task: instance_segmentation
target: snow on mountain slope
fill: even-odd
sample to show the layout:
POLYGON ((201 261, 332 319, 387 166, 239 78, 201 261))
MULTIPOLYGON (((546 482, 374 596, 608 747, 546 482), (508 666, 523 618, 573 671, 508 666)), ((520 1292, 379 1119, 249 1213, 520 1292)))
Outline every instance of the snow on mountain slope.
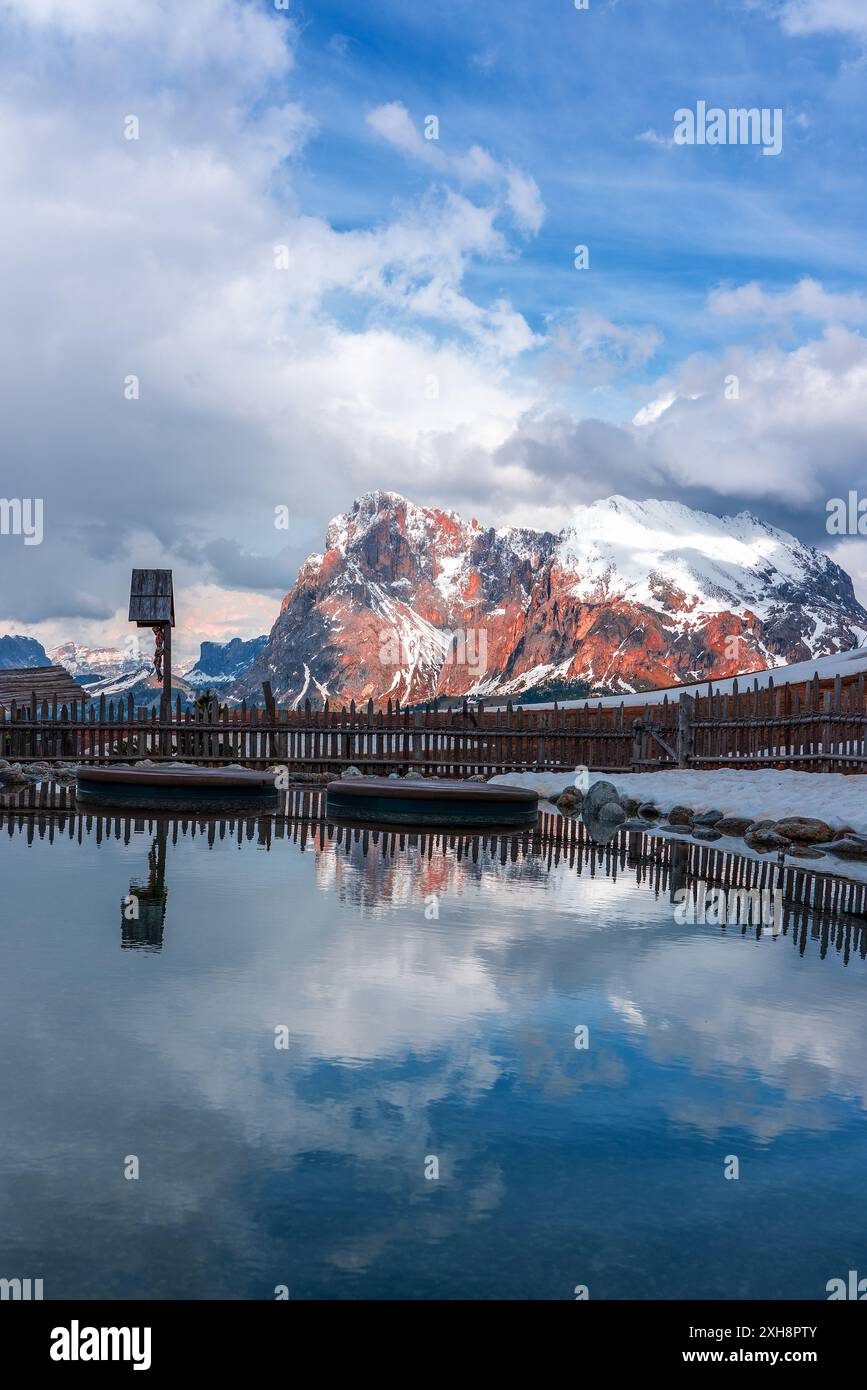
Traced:
POLYGON ((849 577, 826 556, 748 513, 719 518, 672 502, 610 498, 574 510, 558 535, 519 528, 495 530, 451 511, 422 507, 390 491, 365 494, 328 526, 324 553, 312 555, 301 569, 262 652, 231 692, 235 698, 261 699, 261 682, 268 679, 279 702, 399 698, 402 703, 469 693, 493 696, 575 681, 626 693, 727 676, 845 650, 867 642, 867 613, 857 601, 849 577))
POLYGON ((623 597, 661 610, 660 587, 668 584, 689 598, 700 599, 704 613, 720 613, 746 607, 763 617, 783 586, 800 581, 814 566, 817 553, 790 536, 746 512, 733 517, 720 517, 692 510, 676 502, 636 502, 617 496, 578 509, 559 539, 555 558, 564 572, 576 575, 572 594, 586 598, 623 597))
POLYGON ((84 684, 93 684, 99 681, 109 681, 139 669, 146 662, 146 653, 143 649, 139 656, 114 648, 93 648, 71 641, 52 649, 50 656, 55 663, 64 666, 76 680, 84 684))

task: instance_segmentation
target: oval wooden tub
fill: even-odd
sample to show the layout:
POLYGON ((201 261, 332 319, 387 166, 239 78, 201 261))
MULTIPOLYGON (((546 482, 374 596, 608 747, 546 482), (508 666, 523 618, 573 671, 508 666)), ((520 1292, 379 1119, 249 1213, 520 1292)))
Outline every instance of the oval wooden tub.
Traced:
POLYGON ((327 784, 326 815, 338 819, 420 826, 480 826, 526 827, 535 825, 538 813, 538 793, 524 788, 427 778, 409 779, 364 777, 343 779, 327 784))
POLYGON ((170 762, 145 766, 79 766, 76 775, 77 799, 94 804, 129 805, 153 809, 234 809, 245 806, 268 807, 277 805, 278 794, 272 774, 241 768, 210 768, 187 764, 170 762))

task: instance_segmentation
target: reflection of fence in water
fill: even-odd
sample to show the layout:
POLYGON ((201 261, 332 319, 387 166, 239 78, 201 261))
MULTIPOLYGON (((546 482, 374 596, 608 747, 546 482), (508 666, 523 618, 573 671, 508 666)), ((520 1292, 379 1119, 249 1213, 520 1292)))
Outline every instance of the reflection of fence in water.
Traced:
MULTIPOLYGON (((867 883, 778 862, 775 858, 754 859, 709 845, 635 831, 618 831, 607 845, 594 842, 582 821, 543 812, 535 829, 514 832, 382 829, 336 824, 325 819, 325 795, 321 789, 290 789, 277 813, 227 816, 77 809, 74 788, 30 788, 13 806, 0 807, 0 831, 22 834, 28 841, 66 837, 80 843, 92 836, 97 845, 111 839, 129 845, 133 835, 145 834, 173 844, 186 837, 203 837, 211 845, 228 840, 253 842, 268 850, 282 840, 319 852, 328 848, 394 858, 409 849, 428 859, 439 853, 476 863, 484 856, 495 857, 504 865, 532 857, 552 868, 564 863, 578 873, 603 874, 613 880, 626 874, 657 897, 706 886, 722 888, 726 893, 770 891, 783 896, 782 934, 791 936, 803 954, 809 939, 819 942, 823 957, 832 945, 847 961, 852 950, 867 959, 867 883)), ((743 925, 719 929, 745 932, 754 928, 743 925)))

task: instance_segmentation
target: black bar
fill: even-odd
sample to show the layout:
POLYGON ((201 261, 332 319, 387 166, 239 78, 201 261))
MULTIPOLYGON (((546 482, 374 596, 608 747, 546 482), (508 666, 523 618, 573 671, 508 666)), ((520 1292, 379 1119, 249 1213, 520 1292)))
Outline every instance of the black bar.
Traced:
POLYGON ((423 1378, 428 1382, 439 1357, 453 1375, 468 1365, 461 1346, 481 1358, 487 1380, 501 1358, 507 1362, 519 1349, 537 1365, 532 1380, 549 1379, 554 1354, 568 1355, 575 1379, 606 1372, 639 1371, 642 1377, 717 1364, 727 1368, 804 1366, 824 1374, 856 1364, 867 1325, 864 1312, 851 1304, 850 1293, 842 1300, 811 1302, 679 1302, 566 1300, 568 1309, 547 1303, 449 1302, 314 1302, 291 1298, 259 1302, 5 1302, 0 1305, 4 1366, 15 1365, 18 1377, 36 1371, 64 1377, 108 1371, 112 1375, 135 1374, 133 1357, 142 1364, 139 1374, 160 1377, 186 1371, 252 1375, 285 1374, 293 1378, 307 1365, 306 1379, 329 1375, 344 1356, 355 1377, 367 1376, 389 1362, 396 1381, 416 1380, 420 1369, 416 1356, 406 1359, 401 1331, 424 1337, 423 1378), (129 1359, 83 1359, 96 1348, 110 1356, 115 1347, 111 1334, 97 1340, 90 1329, 121 1329, 115 1345, 129 1359), (79 1360, 53 1359, 54 1352, 79 1353, 79 1360), (538 1342, 540 1331, 552 1341, 538 1342))

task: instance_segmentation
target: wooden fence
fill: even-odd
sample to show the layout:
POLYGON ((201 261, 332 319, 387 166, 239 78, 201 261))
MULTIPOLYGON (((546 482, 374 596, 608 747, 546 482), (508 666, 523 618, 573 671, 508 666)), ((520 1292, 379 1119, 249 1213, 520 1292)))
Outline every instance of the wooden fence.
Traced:
POLYGON ((817 675, 811 683, 734 687, 732 694, 685 692, 678 701, 569 708, 508 707, 492 710, 468 705, 452 710, 355 707, 293 710, 213 707, 208 712, 182 711, 179 701, 171 719, 161 720, 157 710, 135 709, 132 703, 100 701, 98 708, 37 701, 0 710, 0 757, 19 762, 107 763, 170 758, 208 764, 282 765, 305 772, 337 774, 352 764, 367 774, 414 771, 450 777, 528 770, 587 768, 602 771, 639 771, 665 768, 766 767, 853 772, 867 770, 867 708, 864 678, 821 683, 817 675))

